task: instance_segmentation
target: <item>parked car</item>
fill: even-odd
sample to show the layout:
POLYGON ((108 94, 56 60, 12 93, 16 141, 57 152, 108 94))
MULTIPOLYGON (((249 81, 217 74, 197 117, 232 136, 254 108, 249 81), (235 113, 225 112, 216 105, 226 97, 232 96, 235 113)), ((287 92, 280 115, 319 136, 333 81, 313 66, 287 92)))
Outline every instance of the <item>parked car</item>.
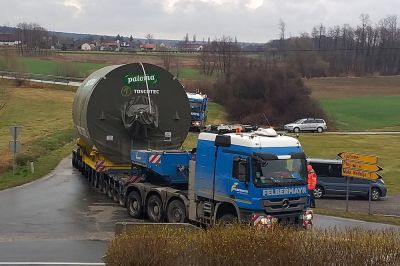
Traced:
POLYGON ((301 131, 314 131, 320 133, 324 132, 323 131, 327 130, 327 126, 325 121, 323 119, 311 118, 303 118, 305 119, 300 119, 292 123, 284 125, 284 129, 290 132, 294 132, 297 133, 301 131))
MULTIPOLYGON (((317 185, 314 194, 315 198, 321 198, 326 195, 340 195, 345 196, 346 194, 347 184, 346 177, 342 176, 341 172, 342 164, 341 160, 314 159, 310 158, 306 160, 312 165, 317 175, 317 185)), ((375 181, 365 179, 349 177, 349 196, 359 196, 368 199, 369 197, 369 186, 372 185, 371 192, 371 199, 375 201, 386 196, 387 189, 382 178, 380 178, 375 181)))

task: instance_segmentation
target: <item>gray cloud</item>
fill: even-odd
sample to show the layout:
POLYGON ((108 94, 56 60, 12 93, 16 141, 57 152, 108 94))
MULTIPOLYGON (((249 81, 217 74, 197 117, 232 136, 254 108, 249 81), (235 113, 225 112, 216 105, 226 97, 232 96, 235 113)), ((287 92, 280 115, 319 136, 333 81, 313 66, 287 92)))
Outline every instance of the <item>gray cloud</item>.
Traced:
POLYGON ((302 32, 310 32, 313 26, 322 23, 328 26, 337 25, 348 23, 352 25, 358 23, 360 14, 365 13, 370 14, 372 22, 377 22, 385 16, 395 14, 395 10, 400 10, 400 1, 396 0, 250 0, 120 0, 116 1, 108 0, 30 0, 18 1, 0 0, 1 11, 0 24, 13 26, 20 22, 37 22, 49 30, 110 35, 120 34, 127 36, 143 37, 147 33, 151 33, 157 38, 182 39, 187 31, 190 35, 196 34, 198 39, 209 37, 213 38, 223 35, 237 36, 239 41, 265 42, 278 36, 278 25, 279 19, 283 19, 287 25, 287 36, 295 36, 302 32))

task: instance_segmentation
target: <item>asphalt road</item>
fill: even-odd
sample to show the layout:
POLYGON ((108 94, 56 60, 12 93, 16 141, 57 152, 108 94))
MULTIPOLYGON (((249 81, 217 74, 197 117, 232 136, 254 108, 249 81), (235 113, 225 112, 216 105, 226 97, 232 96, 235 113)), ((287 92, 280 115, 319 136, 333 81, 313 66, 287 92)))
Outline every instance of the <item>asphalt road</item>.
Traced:
POLYGON ((10 261, 71 262, 84 262, 88 263, 101 262, 101 258, 104 254, 107 242, 113 235, 115 222, 127 219, 126 210, 88 186, 86 180, 75 170, 70 166, 70 158, 63 160, 56 169, 48 176, 32 183, 19 187, 0 192, 0 262, 10 261))
MULTIPOLYGON (((114 234, 114 224, 118 221, 134 221, 128 217, 125 209, 121 207, 96 190, 89 187, 85 178, 77 171, 71 167, 70 158, 65 158, 51 174, 35 182, 16 188, 0 191, 0 265, 12 262, 39 262, 88 263, 85 265, 96 265, 101 262, 101 258, 105 253, 107 242, 114 234)), ((398 229, 399 227, 325 216, 315 215, 315 228, 324 229, 335 227, 339 229, 359 227, 372 230, 398 229)))
MULTIPOLYGON (((377 201, 371 201, 371 214, 377 214, 395 216, 400 216, 400 195, 387 195, 387 196, 377 201)), ((319 208, 341 210, 346 210, 346 202, 345 197, 335 197, 325 197, 321 199, 316 200, 316 206, 319 208)), ((369 209, 369 203, 367 199, 359 198, 350 198, 348 204, 349 211, 368 213, 369 209)))

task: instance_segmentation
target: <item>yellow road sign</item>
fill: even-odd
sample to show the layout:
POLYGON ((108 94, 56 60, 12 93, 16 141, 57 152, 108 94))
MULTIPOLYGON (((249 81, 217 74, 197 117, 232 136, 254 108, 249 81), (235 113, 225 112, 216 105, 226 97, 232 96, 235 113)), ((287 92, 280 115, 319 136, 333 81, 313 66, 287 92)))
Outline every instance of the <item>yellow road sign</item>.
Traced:
POLYGON ((382 177, 377 173, 375 172, 370 172, 354 169, 342 168, 342 175, 345 176, 351 177, 362 178, 366 179, 375 180, 382 177))
POLYGON ((343 160, 342 163, 342 167, 345 168, 356 169, 373 172, 382 170, 382 167, 378 166, 380 165, 372 164, 366 164, 358 162, 353 161, 349 161, 343 160))
POLYGON ((376 156, 370 155, 366 155, 355 153, 345 152, 343 152, 338 154, 338 156, 344 160, 355 161, 371 164, 376 164, 378 161, 378 157, 376 156))

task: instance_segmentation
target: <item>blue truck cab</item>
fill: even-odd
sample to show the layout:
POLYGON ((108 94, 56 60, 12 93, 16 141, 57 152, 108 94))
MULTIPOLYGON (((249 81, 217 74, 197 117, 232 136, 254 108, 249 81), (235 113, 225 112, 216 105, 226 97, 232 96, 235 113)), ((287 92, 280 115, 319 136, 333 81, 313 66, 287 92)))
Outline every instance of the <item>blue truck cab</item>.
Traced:
POLYGON ((274 129, 270 128, 243 133, 239 132, 226 134, 200 133, 198 139, 197 148, 190 152, 181 150, 175 151, 131 150, 132 167, 137 171, 139 178, 135 178, 135 182, 125 183, 120 187, 121 196, 130 216, 136 219, 146 215, 154 222, 166 221, 173 223, 189 222, 205 225, 210 225, 220 222, 230 222, 237 221, 250 223, 257 226, 270 226, 275 223, 298 225, 308 228, 312 227, 313 214, 311 210, 307 210, 307 168, 305 154, 298 140, 291 137, 278 135, 274 129))
POLYGON ((235 219, 235 220, 266 224, 277 222, 284 224, 295 224, 307 227, 312 226, 312 212, 306 209, 307 195, 307 168, 305 154, 298 140, 291 137, 278 135, 273 129, 260 129, 254 132, 247 133, 216 135, 218 134, 203 133, 199 135, 197 147, 194 178, 194 200, 197 204, 196 209, 198 214, 201 207, 212 210, 210 219, 215 221, 235 219), (208 206, 203 206, 206 201, 208 206))
POLYGON ((193 93, 187 92, 187 94, 191 110, 191 125, 190 129, 193 130, 199 131, 205 127, 206 119, 207 121, 208 104, 208 100, 207 95, 203 94, 193 93))

